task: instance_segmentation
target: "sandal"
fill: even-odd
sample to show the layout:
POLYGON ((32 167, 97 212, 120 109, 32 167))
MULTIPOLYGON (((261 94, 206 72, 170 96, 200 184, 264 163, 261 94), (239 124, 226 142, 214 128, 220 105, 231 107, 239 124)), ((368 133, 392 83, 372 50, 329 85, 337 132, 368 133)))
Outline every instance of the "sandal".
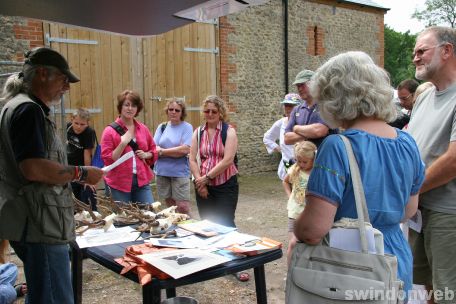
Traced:
POLYGON ((237 272, 233 274, 235 276, 237 280, 241 282, 245 282, 249 281, 250 277, 250 275, 246 272, 237 272))
POLYGON ((25 296, 25 295, 27 292, 27 287, 26 283, 19 283, 21 284, 14 285, 15 291, 16 289, 16 294, 18 298, 21 297, 25 296))

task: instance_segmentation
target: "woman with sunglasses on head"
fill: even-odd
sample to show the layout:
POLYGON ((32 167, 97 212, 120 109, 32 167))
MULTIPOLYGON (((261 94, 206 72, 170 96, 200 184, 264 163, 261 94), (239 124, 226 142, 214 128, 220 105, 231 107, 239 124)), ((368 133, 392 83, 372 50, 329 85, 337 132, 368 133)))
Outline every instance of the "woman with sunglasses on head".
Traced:
MULTIPOLYGON (((204 118, 206 122, 195 130, 192 137, 192 142, 190 152, 190 168, 194 178, 195 189, 198 211, 201 219, 207 219, 213 222, 231 227, 236 227, 234 220, 238 200, 239 188, 237 180, 237 175, 238 171, 235 163, 235 159, 238 142, 235 129, 226 123, 227 119, 227 110, 224 101, 219 97, 215 95, 210 95, 204 99, 202 106, 204 118)), ((236 278, 241 281, 246 281, 250 279, 248 273, 239 272, 235 274, 236 278)))
POLYGON ((101 141, 102 153, 102 158, 105 165, 109 165, 113 163, 125 154, 134 151, 134 156, 119 165, 107 173, 105 177, 106 189, 106 194, 111 195, 114 201, 127 202, 137 202, 150 204, 154 202, 150 184, 153 177, 152 171, 150 167, 156 160, 158 156, 155 143, 147 126, 135 119, 143 108, 144 104, 138 93, 130 90, 126 90, 117 95, 117 108, 119 115, 115 122, 106 127, 103 132, 101 141))
POLYGON ((155 133, 154 140, 157 145, 158 159, 154 166, 154 170, 156 174, 157 191, 161 200, 165 200, 167 206, 177 206, 177 212, 190 215, 190 172, 188 156, 192 139, 192 125, 184 121, 186 116, 186 109, 185 102, 179 99, 173 98, 168 100, 164 109, 169 120, 159 125, 155 133))
POLYGON ((236 131, 230 126, 226 124, 227 112, 224 101, 218 96, 213 95, 207 97, 202 103, 205 124, 195 130, 193 134, 190 155, 190 165, 191 171, 195 179, 196 200, 200 218, 209 220, 226 226, 235 227, 234 221, 239 189, 237 179, 237 175, 238 171, 234 162, 237 146, 237 138, 236 131), (225 142, 223 142, 222 131, 226 132, 225 142))

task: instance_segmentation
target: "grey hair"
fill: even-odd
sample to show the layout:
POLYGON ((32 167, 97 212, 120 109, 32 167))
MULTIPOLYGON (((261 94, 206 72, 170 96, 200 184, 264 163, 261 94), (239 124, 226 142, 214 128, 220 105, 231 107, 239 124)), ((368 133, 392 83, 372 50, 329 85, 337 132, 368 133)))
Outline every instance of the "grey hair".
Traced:
POLYGON ((30 93, 32 87, 32 83, 37 73, 37 69, 41 67, 47 69, 50 73, 54 73, 59 70, 52 66, 36 65, 24 64, 22 72, 15 73, 9 76, 4 85, 0 101, 5 102, 12 98, 21 93, 26 94, 30 93))
POLYGON ((456 29, 448 27, 438 26, 434 26, 427 28, 421 32, 418 36, 419 37, 420 37, 425 34, 429 33, 433 33, 435 36, 439 45, 444 43, 448 43, 452 45, 453 47, 453 54, 456 55, 456 29))
POLYGON ((392 100, 392 95, 393 89, 390 84, 390 80, 386 71, 376 65, 370 57, 366 53, 358 51, 350 51, 333 57, 318 69, 312 79, 310 86, 310 91, 318 106, 322 118, 333 128, 340 127, 342 123, 352 121, 360 117, 374 117, 388 122, 394 120, 396 116, 396 112, 392 100))

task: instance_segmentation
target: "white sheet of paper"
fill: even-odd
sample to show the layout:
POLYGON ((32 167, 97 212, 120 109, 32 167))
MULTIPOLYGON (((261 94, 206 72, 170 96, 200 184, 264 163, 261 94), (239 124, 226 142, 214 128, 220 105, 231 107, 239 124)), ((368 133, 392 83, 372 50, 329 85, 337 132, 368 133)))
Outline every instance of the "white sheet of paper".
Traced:
POLYGON ((134 155, 134 151, 131 151, 125 154, 116 161, 110 165, 104 167, 101 169, 105 172, 109 172, 110 171, 127 160, 133 157, 134 155))
POLYGON ((103 228, 97 229, 90 229, 85 232, 84 235, 76 237, 76 242, 80 248, 92 247, 120 243, 133 241, 137 239, 140 232, 135 231, 132 227, 127 226, 119 228, 112 227, 106 232, 104 232, 103 228))
POLYGON ((422 218, 421 211, 418 209, 415 215, 410 218, 407 223, 408 223, 409 228, 412 229, 417 232, 420 233, 422 228, 422 218))
POLYGON ((205 247, 203 248, 225 248, 231 245, 238 244, 243 244, 250 241, 259 239, 259 237, 246 234, 242 233, 240 233, 237 231, 233 231, 228 233, 212 237, 205 240, 205 247))
POLYGON ((230 259, 224 256, 198 249, 178 249, 170 251, 159 251, 137 256, 146 262, 156 267, 176 279, 196 272, 205 269, 230 261, 230 259))
MULTIPOLYGON (((350 228, 332 228, 329 233, 330 237, 330 247, 336 248, 344 250, 354 251, 361 252, 361 243, 359 231, 358 229, 350 228)), ((374 234, 372 228, 366 227, 366 233, 368 245, 368 252, 375 254, 376 252, 374 234)))
POLYGON ((200 238, 194 235, 190 235, 190 236, 178 238, 169 238, 165 239, 157 238, 151 238, 145 241, 146 242, 150 243, 155 246, 163 247, 180 248, 185 249, 198 248, 204 246, 204 241, 200 238))

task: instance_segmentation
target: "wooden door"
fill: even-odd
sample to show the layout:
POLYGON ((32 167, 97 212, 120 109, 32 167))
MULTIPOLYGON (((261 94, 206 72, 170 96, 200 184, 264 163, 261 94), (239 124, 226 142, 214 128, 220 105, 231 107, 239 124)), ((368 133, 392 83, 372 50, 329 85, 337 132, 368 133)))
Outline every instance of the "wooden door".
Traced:
MULTIPOLYGON (((215 24, 194 23, 160 35, 147 38, 132 37, 87 30, 51 23, 44 23, 45 40, 50 47, 60 52, 68 61, 71 70, 80 77, 81 81, 72 85, 64 100, 65 116, 56 115, 56 123, 62 128, 69 119, 69 113, 80 107, 88 108, 92 114, 91 124, 100 138, 104 128, 117 117, 116 96, 125 89, 131 89, 137 91, 145 101, 144 111, 137 118, 146 123, 153 134, 158 124, 167 119, 163 109, 169 97, 185 98, 189 114, 186 120, 194 126, 200 125, 200 117, 199 104, 205 96, 216 93, 217 88, 216 65, 217 54, 210 51, 216 49, 215 24), (183 48, 199 49, 197 51, 187 51, 183 48)), ((56 109, 55 113, 60 114, 60 110, 56 109)))

